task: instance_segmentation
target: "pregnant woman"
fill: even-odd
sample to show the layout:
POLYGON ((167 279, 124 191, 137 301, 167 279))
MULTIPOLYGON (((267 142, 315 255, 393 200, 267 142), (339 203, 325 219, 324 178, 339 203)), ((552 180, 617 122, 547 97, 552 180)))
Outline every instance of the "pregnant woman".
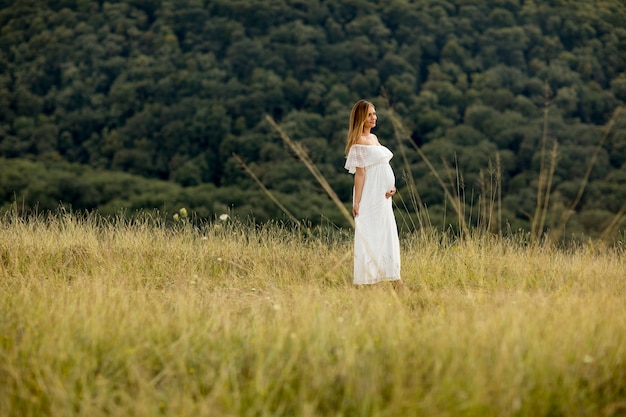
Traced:
POLYGON ((396 284, 402 284, 400 273, 400 247, 396 222, 394 217, 391 197, 396 193, 394 174, 389 162, 393 156, 392 152, 380 144, 375 134, 370 131, 376 126, 377 116, 374 105, 366 100, 359 100, 352 108, 346 148, 346 160, 345 167, 354 177, 353 200, 353 213, 355 221, 354 258, 354 285, 372 284, 384 281, 392 281, 396 284))

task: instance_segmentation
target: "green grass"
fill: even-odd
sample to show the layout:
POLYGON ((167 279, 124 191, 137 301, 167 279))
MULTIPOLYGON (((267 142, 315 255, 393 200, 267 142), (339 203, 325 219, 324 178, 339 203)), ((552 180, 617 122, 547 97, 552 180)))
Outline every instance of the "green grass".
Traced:
POLYGON ((167 225, 155 219, 106 221, 93 216, 62 215, 21 220, 10 214, 0 217, 0 416, 558 416, 626 416, 626 259, 623 245, 580 244, 564 249, 545 244, 524 244, 524 240, 478 236, 456 240, 437 234, 403 238, 402 271, 407 290, 397 292, 387 285, 357 289, 352 287, 351 232, 316 230, 306 233, 276 224, 254 226, 232 221, 209 223, 197 227, 167 225))

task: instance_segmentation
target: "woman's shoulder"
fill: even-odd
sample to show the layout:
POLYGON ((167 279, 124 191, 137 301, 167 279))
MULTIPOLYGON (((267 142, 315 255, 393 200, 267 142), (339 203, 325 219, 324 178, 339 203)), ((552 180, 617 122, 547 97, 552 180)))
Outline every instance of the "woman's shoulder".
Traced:
POLYGON ((380 143, 376 135, 372 133, 371 133, 367 136, 362 136, 356 141, 355 145, 370 146, 380 146, 380 143))

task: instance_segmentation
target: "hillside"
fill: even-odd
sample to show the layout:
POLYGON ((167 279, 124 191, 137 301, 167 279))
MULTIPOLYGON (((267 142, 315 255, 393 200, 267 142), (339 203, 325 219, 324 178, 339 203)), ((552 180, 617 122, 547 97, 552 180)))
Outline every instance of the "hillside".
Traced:
POLYGON ((15 203, 26 209, 53 210, 60 204, 108 213, 120 210, 188 208, 201 217, 212 217, 227 210, 262 221, 284 217, 232 155, 240 155, 250 170, 296 217, 317 223, 326 219, 341 226, 348 225, 315 180, 267 122, 266 114, 276 120, 294 141, 302 144, 343 201, 349 204, 352 179, 343 169, 343 149, 350 106, 360 97, 376 103, 380 117, 376 135, 396 153, 393 162, 399 183, 398 211, 407 211, 403 225, 478 226, 498 232, 556 230, 559 235, 617 236, 626 206, 626 114, 620 110, 626 101, 626 7, 622 1, 423 0, 327 0, 221 0, 201 1, 129 0, 115 3, 85 0, 0 0, 0 206, 15 203))

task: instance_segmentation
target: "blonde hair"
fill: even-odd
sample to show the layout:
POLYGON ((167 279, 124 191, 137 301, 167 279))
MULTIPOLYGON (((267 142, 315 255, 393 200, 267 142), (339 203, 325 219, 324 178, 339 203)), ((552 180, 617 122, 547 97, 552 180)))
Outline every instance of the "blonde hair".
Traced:
POLYGON ((374 107, 371 102, 361 99, 354 104, 351 111, 349 129, 347 137, 347 141, 345 151, 346 156, 347 156, 352 146, 356 143, 363 132, 365 121, 366 121, 370 106, 374 107))

